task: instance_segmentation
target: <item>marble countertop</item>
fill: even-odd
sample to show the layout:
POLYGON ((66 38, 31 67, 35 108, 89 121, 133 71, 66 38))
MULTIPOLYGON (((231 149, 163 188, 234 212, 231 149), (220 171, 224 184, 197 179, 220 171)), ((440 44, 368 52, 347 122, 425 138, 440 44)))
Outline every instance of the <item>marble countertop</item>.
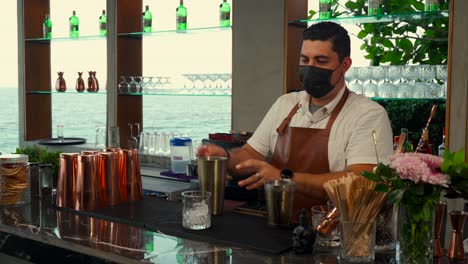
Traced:
MULTIPOLYGON (((72 251, 118 263, 253 263, 257 264, 292 263, 339 263, 334 250, 315 250, 313 254, 296 255, 291 252, 280 254, 270 254, 248 249, 186 239, 157 232, 152 232, 139 227, 129 225, 78 214, 65 210, 57 210, 48 202, 34 198, 30 204, 12 207, 3 207, 0 213, 0 231, 31 240, 38 241, 55 247, 67 249, 72 251)), ((393 252, 385 254, 381 253, 376 254, 376 263, 397 263, 393 252)))

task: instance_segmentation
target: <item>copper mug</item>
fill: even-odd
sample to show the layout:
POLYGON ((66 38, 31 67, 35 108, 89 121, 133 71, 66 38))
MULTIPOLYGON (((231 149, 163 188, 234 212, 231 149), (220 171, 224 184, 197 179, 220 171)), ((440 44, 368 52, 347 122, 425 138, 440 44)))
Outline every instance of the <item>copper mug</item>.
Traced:
POLYGON ((73 198, 75 191, 75 187, 77 168, 77 161, 79 154, 77 153, 60 153, 59 169, 59 173, 57 183, 57 206, 62 207, 74 207, 73 198))
POLYGON ((99 162, 98 155, 94 154, 83 154, 78 156, 76 184, 74 196, 74 210, 93 210, 101 207, 100 200, 101 200, 100 193, 99 162))
POLYGON ((119 164, 118 159, 118 153, 114 152, 103 152, 99 154, 100 160, 100 171, 101 193, 101 197, 103 204, 111 206, 115 206, 121 202, 121 194, 120 192, 121 188, 118 168, 119 164))
POLYGON ((117 158, 117 177, 119 181, 120 191, 120 202, 126 202, 128 199, 127 190, 126 185, 127 187, 127 183, 125 175, 125 169, 124 150, 120 148, 116 147, 112 147, 104 149, 107 152, 112 152, 116 154, 117 158))
POLYGON ((138 149, 131 149, 129 150, 123 150, 123 162, 124 162, 122 170, 122 175, 121 176, 126 183, 126 191, 128 195, 128 200, 130 201, 141 200, 143 197, 142 186, 141 175, 138 156, 138 149))

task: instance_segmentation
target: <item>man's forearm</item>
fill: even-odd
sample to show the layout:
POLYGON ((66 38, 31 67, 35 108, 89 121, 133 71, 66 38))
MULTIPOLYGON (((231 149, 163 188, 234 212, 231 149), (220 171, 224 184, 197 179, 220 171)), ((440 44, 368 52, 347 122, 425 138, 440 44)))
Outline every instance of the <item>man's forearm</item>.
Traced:
POLYGON ((353 172, 359 175, 364 171, 371 171, 376 164, 357 164, 348 166, 347 171, 343 171, 334 173, 319 174, 301 173, 294 173, 293 181, 296 183, 296 191, 309 197, 312 199, 317 200, 325 201, 329 199, 327 194, 324 189, 323 186, 326 182, 335 179, 337 179, 346 175, 350 172, 353 172))

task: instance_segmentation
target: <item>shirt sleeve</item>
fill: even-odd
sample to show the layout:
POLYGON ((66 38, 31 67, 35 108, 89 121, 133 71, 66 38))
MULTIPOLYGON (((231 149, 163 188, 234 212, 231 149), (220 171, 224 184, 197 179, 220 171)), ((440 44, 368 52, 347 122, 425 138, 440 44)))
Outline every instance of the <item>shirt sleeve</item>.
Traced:
POLYGON ((278 119, 274 117, 279 114, 280 97, 272 106, 264 117, 262 121, 257 128, 253 134, 247 142, 251 147, 264 156, 267 157, 269 153, 272 153, 271 147, 275 145, 271 143, 272 133, 276 133, 276 124, 275 120, 278 119))
POLYGON ((383 107, 379 107, 370 110, 360 116, 353 131, 350 136, 347 147, 345 151, 347 165, 360 164, 376 164, 379 162, 385 162, 389 156, 393 154, 392 133, 390 122, 386 111, 383 107), (377 148, 375 148, 373 137, 373 132, 375 129, 377 148))

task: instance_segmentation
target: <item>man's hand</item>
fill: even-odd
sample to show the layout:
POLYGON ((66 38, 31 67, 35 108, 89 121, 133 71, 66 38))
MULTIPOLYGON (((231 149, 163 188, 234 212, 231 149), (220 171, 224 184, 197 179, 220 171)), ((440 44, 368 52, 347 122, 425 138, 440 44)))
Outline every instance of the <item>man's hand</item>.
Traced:
POLYGON ((209 144, 205 145, 201 145, 198 149, 196 155, 198 157, 207 157, 212 156, 223 157, 227 157, 227 153, 222 147, 212 144, 209 144))
POLYGON ((272 180, 280 180, 281 178, 280 174, 280 170, 268 163, 269 162, 254 159, 250 159, 236 165, 236 169, 240 170, 241 169, 251 170, 255 172, 253 175, 246 179, 238 182, 239 186, 243 187, 245 186, 247 190, 251 190, 263 186, 265 182, 272 180))

